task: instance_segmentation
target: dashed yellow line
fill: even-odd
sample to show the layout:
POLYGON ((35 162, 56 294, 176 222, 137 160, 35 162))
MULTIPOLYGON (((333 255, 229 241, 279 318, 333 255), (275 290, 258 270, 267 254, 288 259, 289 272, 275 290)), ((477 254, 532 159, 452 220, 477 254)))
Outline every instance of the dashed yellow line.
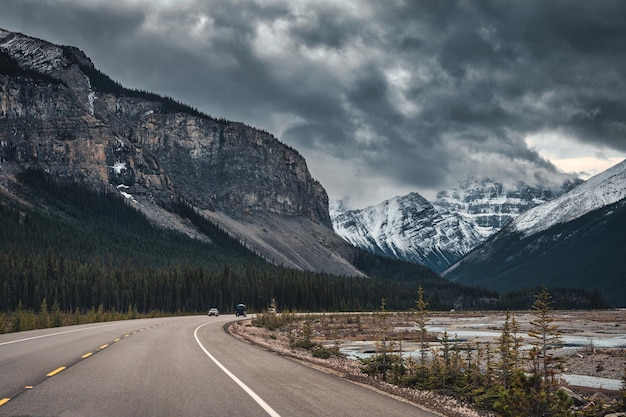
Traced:
MULTIPOLYGON (((60 367, 45 375, 48 377, 51 377, 56 375, 66 369, 66 367, 60 367)), ((0 406, 4 405, 12 399, 5 396, 5 398, 0 398, 0 406)), ((93 352, 89 352, 81 356, 82 359, 86 359, 94 354, 93 352)), ((105 344, 99 347, 100 350, 107 348, 110 344, 105 344)), ((24 389, 32 389, 35 387, 32 385, 26 385, 24 389)), ((118 342, 123 338, 121 337, 114 339, 113 343, 114 342, 118 342)), ((123 335, 124 338, 130 337, 131 333, 123 335)), ((132 334, 138 334, 138 331, 133 331, 132 334)), ((139 332, 143 332, 146 329, 140 329, 139 332)))
POLYGON ((66 369, 66 367, 60 367, 47 374, 46 376, 51 377, 57 374, 66 369))

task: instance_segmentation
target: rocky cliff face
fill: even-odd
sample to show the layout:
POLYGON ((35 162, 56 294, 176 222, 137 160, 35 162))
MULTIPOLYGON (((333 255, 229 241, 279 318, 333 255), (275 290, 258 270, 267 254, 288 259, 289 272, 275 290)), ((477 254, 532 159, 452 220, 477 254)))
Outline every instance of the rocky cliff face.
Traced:
POLYGON ((296 268, 354 275, 359 273, 336 253, 349 254, 350 250, 333 232, 328 211, 328 198, 322 186, 311 177, 303 157, 295 150, 283 144, 270 134, 238 123, 219 120, 191 111, 173 100, 126 90, 98 72, 88 58, 76 48, 58 46, 22 35, 0 30, 0 51, 5 59, 18 64, 20 69, 0 71, 0 185, 10 189, 13 175, 25 166, 37 166, 59 176, 116 188, 155 220, 183 230, 182 222, 164 210, 181 198, 221 224, 245 243, 256 242, 253 248, 268 259, 296 268), (290 254, 279 256, 276 240, 294 248, 290 254), (290 233, 285 234, 278 225, 290 218, 290 233), (289 239, 299 241, 300 245, 289 245, 289 239))

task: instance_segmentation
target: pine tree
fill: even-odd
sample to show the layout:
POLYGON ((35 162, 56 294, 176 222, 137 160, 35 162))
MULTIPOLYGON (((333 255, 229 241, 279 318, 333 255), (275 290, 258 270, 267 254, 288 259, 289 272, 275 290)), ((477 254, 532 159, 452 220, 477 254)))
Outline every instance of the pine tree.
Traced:
POLYGON ((501 335, 498 339, 499 347, 499 358, 498 367, 503 389, 508 389, 511 376, 513 372, 515 364, 514 341, 514 337, 511 332, 510 317, 510 313, 507 311, 506 313, 501 335))
POLYGON ((421 285, 418 289, 418 300, 416 300, 416 309, 414 311, 416 315, 416 321, 418 326, 418 330, 420 334, 420 367, 425 371, 426 363, 426 359, 428 351, 427 332, 426 328, 429 320, 427 316, 428 312, 427 308, 428 304, 424 299, 424 291, 421 285))
POLYGON ((55 300, 52 306, 51 313, 51 323, 53 327, 60 327, 63 325, 62 320, 60 306, 59 301, 55 300))
POLYGON ((560 362, 553 357, 550 352, 561 347, 560 333, 551 315, 551 297, 546 288, 544 287, 533 304, 535 320, 530 322, 532 328, 528 333, 531 338, 530 342, 533 346, 530 352, 530 363, 531 367, 528 378, 521 374, 517 374, 522 387, 525 387, 525 402, 526 416, 550 416, 557 417, 569 415, 572 402, 557 385, 556 377, 560 362))
POLYGON ((519 354, 523 337, 519 336, 521 329, 520 325, 516 318, 514 314, 511 315, 510 331, 512 338, 513 344, 513 348, 511 352, 514 366, 515 369, 519 369, 522 367, 521 362, 520 354, 519 354))
POLYGON ((41 302, 40 311, 38 317, 38 328, 46 328, 50 327, 50 319, 47 305, 47 301, 45 297, 41 302))
POLYGON ((535 320, 530 322, 532 328, 527 332, 531 339, 530 343, 533 347, 531 355, 538 363, 538 369, 539 375, 536 375, 540 378, 542 388, 549 387, 554 378, 557 362, 550 352, 561 347, 561 341, 558 326, 553 324, 554 320, 551 315, 551 297, 546 288, 544 287, 536 299, 532 307, 534 311, 535 320))
POLYGON ((396 346, 394 342, 388 340, 388 328, 387 319, 386 300, 384 297, 381 301, 380 311, 382 336, 381 340, 377 345, 377 353, 371 357, 360 361, 364 365, 361 370, 369 375, 380 377, 384 381, 388 380, 389 375, 391 375, 390 383, 398 383, 404 376, 406 372, 406 367, 404 359, 401 354, 396 354, 392 353, 396 346))

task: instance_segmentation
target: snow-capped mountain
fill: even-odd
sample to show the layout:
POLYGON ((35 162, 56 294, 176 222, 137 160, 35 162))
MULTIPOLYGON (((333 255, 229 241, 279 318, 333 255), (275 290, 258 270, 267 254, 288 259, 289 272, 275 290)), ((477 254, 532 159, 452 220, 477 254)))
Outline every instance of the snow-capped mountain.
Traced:
POLYGON ((480 233, 460 217, 446 213, 442 214, 429 202, 416 192, 405 196, 392 198, 378 205, 359 210, 331 213, 335 232, 355 246, 374 253, 394 258, 407 260, 428 266, 439 272, 474 247, 472 243, 481 240, 480 233))
POLYGON ((444 277, 463 284, 483 286, 501 291, 507 291, 535 286, 584 288, 597 290, 607 301, 620 306, 626 305, 626 287, 622 279, 626 274, 626 264, 623 260, 626 255, 626 161, 623 161, 559 197, 529 210, 443 273, 444 277))
POLYGON ((526 210, 553 198, 555 192, 547 188, 533 187, 521 183, 512 189, 508 189, 500 183, 485 179, 463 181, 459 187, 438 193, 436 201, 431 203, 417 193, 396 197, 365 209, 330 213, 336 233, 355 246, 381 255, 423 264, 438 272, 442 271, 458 260, 526 210))
POLYGON ((547 229, 555 224, 568 222, 596 209, 603 207, 621 200, 626 197, 626 160, 589 179, 589 180, 559 198, 551 201, 525 213, 517 219, 512 227, 528 236, 547 229))

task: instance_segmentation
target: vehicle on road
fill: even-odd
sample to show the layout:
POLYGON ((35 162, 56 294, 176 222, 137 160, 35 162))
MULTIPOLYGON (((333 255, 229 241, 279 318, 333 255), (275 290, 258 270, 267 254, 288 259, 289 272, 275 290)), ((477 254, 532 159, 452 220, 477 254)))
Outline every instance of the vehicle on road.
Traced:
POLYGON ((219 310, 216 308, 210 308, 209 313, 208 311, 208 316, 219 316, 219 310))
POLYGON ((247 315, 247 308, 245 304, 239 303, 235 308, 235 313, 237 317, 241 316, 246 317, 247 315))

